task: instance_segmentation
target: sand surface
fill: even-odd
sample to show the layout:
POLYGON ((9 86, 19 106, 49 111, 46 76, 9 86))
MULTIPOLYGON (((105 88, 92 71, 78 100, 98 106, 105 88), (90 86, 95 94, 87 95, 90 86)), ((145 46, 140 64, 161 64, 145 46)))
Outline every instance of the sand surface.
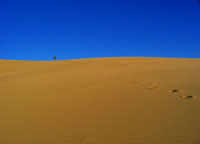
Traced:
POLYGON ((200 144, 200 59, 180 59, 158 58, 99 58, 95 59, 89 59, 58 61, 18 61, 0 60, 0 144, 200 144))

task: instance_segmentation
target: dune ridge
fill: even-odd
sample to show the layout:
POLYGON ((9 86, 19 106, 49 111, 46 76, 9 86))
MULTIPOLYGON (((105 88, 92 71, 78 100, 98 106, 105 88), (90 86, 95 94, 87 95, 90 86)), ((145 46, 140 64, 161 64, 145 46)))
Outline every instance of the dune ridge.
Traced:
POLYGON ((0 102, 0 144, 86 144, 186 144, 196 144, 200 143, 200 92, 199 88, 200 82, 200 59, 153 58, 95 58, 91 59, 87 59, 56 61, 26 61, 0 60, 0 89, 1 93, 0 102))

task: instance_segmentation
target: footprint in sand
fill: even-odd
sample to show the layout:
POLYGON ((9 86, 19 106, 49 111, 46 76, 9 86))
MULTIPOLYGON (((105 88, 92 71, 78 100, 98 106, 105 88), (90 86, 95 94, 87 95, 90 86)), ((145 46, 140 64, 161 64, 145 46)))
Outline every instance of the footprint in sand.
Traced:
POLYGON ((160 89, 157 85, 156 83, 149 83, 146 87, 146 89, 152 90, 153 89, 160 89))
POLYGON ((196 98, 196 96, 188 95, 185 95, 181 96, 182 98, 187 99, 192 99, 196 98))
POLYGON ((146 89, 152 90, 153 89, 158 89, 156 90, 160 89, 162 89, 158 87, 157 84, 158 83, 149 83, 146 85, 146 83, 146 82, 136 79, 132 79, 134 80, 131 80, 131 84, 136 84, 134 85, 143 84, 147 86, 146 87, 146 89))
POLYGON ((184 93, 186 91, 179 89, 173 89, 168 92, 175 93, 184 93))
POLYGON ((178 89, 174 89, 169 92, 175 93, 180 91, 178 89))
POLYGON ((83 138, 81 140, 81 144, 86 144, 90 142, 90 139, 89 141, 88 136, 83 136, 83 138))
POLYGON ((142 84, 144 82, 136 79, 132 79, 134 80, 131 80, 131 84, 142 84))

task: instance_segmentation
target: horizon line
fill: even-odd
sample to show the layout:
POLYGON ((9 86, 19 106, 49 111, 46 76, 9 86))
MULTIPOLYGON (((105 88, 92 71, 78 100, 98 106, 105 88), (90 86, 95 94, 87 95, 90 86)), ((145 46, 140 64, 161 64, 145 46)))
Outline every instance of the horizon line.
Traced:
POLYGON ((153 58, 157 59, 155 58, 166 59, 200 59, 200 58, 193 58, 179 57, 146 57, 142 56, 144 57, 140 56, 142 57, 95 57, 81 58, 67 59, 61 59, 53 60, 53 58, 52 56, 52 60, 28 60, 14 59, 0 59, 1 61, 5 60, 12 61, 60 61, 73 60, 77 60, 92 59, 98 59, 113 58, 153 58))

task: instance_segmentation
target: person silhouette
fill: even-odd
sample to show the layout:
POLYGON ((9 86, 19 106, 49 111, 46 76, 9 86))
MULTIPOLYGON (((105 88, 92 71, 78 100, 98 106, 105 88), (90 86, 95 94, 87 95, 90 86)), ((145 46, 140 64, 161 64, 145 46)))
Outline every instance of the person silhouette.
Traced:
POLYGON ((56 60, 57 56, 54 56, 54 60, 56 60))

